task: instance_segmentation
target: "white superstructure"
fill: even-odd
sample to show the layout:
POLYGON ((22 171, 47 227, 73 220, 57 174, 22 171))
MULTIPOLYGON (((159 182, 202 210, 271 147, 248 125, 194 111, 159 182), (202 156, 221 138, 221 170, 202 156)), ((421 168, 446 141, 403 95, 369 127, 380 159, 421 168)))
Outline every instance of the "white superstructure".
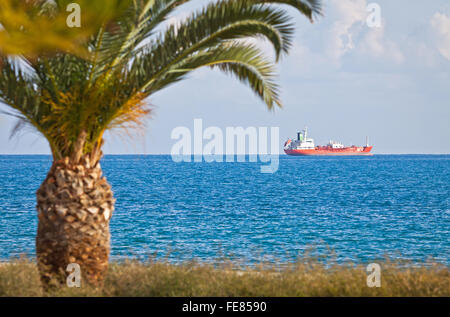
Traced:
POLYGON ((333 141, 330 140, 328 144, 328 146, 329 146, 334 149, 337 149, 344 148, 344 145, 341 143, 333 141))
POLYGON ((286 143, 285 148, 286 149, 314 149, 315 147, 314 140, 310 138, 307 138, 307 128, 305 128, 302 132, 298 132, 297 134, 297 138, 294 140, 286 143))

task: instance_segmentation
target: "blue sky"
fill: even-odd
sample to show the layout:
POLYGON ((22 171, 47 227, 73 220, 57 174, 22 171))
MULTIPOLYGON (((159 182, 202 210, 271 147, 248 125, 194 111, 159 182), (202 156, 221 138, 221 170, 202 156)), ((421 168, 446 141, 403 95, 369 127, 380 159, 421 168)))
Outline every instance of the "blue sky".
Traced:
MULTIPOLYGON (((175 141, 170 139, 171 131, 178 126, 193 128, 193 118, 202 118, 204 126, 216 126, 224 128, 228 126, 276 126, 280 127, 280 147, 287 137, 293 137, 298 130, 306 126, 317 144, 324 144, 330 139, 339 140, 346 144, 364 144, 366 135, 370 136, 375 153, 450 153, 450 2, 446 0, 421 1, 395 0, 372 1, 360 0, 324 0, 325 15, 313 24, 291 9, 296 26, 295 42, 290 55, 283 58, 278 68, 284 108, 269 112, 264 105, 248 88, 232 78, 214 71, 200 70, 192 74, 188 80, 174 85, 147 100, 154 106, 154 112, 144 131, 130 142, 128 136, 117 133, 108 133, 106 138, 105 153, 133 154, 138 153, 150 154, 169 153, 175 141), (382 24, 380 28, 367 27, 367 5, 374 2, 380 5, 382 24)), ((13 119, 0 114, 0 154, 22 154, 49 153, 47 143, 36 133, 24 131, 20 136, 10 140, 9 133, 14 123, 13 119)), ((196 7, 191 5, 177 11, 169 22, 174 24, 196 7)), ((271 50, 266 43, 261 43, 269 55, 271 50)), ((198 0, 195 5, 200 6, 209 0, 198 0)))

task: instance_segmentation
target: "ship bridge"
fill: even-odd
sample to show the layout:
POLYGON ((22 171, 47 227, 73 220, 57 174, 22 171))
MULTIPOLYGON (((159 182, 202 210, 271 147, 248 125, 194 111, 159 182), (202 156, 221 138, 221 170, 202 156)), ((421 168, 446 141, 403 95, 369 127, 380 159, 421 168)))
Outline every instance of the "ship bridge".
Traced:
POLYGON ((314 140, 310 138, 307 137, 307 128, 305 128, 302 132, 298 132, 297 135, 297 140, 293 141, 286 145, 286 148, 291 149, 314 149, 315 147, 314 140))

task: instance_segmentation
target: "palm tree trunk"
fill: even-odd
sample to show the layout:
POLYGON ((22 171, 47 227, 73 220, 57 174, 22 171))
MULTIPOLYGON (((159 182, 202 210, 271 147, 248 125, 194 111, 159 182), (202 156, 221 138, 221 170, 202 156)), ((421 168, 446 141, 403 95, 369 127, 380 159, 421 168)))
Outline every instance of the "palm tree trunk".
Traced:
POLYGON ((81 158, 80 163, 74 165, 70 164, 68 158, 54 162, 45 180, 37 192, 38 227, 36 241, 36 248, 38 267, 44 288, 55 283, 62 285, 66 284, 66 276, 71 273, 66 271, 68 264, 73 263, 80 265, 82 281, 95 286, 101 286, 107 269, 110 246, 109 222, 114 208, 114 200, 110 185, 102 175, 102 171, 98 162, 94 166, 90 166, 89 156, 81 158))

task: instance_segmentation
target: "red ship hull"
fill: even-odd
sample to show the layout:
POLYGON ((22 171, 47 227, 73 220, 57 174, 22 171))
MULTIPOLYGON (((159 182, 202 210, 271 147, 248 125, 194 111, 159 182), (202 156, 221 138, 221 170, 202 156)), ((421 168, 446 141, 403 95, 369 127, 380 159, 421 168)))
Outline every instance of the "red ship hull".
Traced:
POLYGON ((328 156, 342 156, 363 155, 374 155, 370 151, 372 150, 373 146, 359 147, 349 147, 334 149, 330 147, 325 146, 321 147, 319 146, 313 149, 286 149, 284 150, 286 154, 296 156, 315 156, 319 155, 328 156))

